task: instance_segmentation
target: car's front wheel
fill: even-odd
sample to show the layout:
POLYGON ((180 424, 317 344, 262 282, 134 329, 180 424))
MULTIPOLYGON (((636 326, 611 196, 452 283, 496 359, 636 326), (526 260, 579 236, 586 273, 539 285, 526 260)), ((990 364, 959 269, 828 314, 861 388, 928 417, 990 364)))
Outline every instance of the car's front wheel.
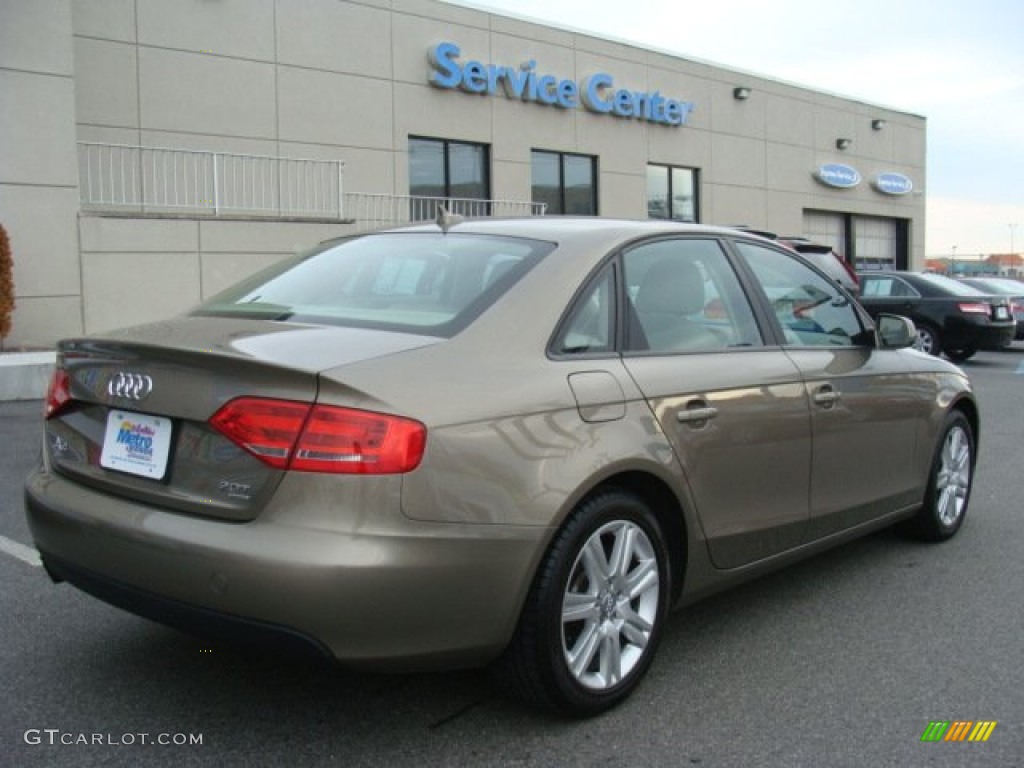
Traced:
POLYGON ((941 541, 952 537, 960 528, 966 515, 972 487, 976 456, 973 431, 969 422, 962 412, 954 411, 948 415, 935 450, 923 505, 914 517, 905 524, 904 529, 919 538, 931 541, 941 541))
POLYGON ((671 591, 668 552, 659 523, 643 501, 624 490, 602 490, 580 504, 557 535, 537 573, 514 636, 498 666, 499 674, 512 691, 528 702, 566 715, 593 715, 614 706, 631 693, 650 666, 669 605, 671 591))

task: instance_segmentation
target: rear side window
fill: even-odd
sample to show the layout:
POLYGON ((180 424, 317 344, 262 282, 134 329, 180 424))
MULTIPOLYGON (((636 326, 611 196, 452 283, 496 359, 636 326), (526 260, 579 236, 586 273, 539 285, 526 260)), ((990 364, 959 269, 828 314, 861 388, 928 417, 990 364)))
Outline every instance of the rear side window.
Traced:
POLYGON ((890 276, 864 276, 862 280, 861 294, 868 299, 872 297, 883 298, 914 297, 918 296, 917 292, 903 280, 890 276))
POLYGON ((561 334, 553 348, 556 353, 562 355, 575 355, 605 353, 612 352, 614 347, 615 309, 615 286, 613 269, 609 266, 604 272, 576 303, 561 334))
POLYGON ((389 233, 364 236, 333 243, 259 274, 203 303, 193 315, 237 316, 384 329, 450 337, 486 309, 555 246, 549 243, 515 238, 449 233, 389 233))

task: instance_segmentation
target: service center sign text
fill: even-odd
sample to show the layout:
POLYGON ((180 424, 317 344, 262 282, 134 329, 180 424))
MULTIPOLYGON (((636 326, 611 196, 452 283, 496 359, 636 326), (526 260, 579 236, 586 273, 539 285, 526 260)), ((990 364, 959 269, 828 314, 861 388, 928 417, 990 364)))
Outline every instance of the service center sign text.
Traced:
POLYGON ((598 114, 607 114, 671 126, 683 126, 694 107, 692 103, 664 97, 659 91, 647 92, 616 88, 612 75, 605 73, 594 74, 578 82, 536 72, 536 61, 528 61, 517 67, 489 65, 473 60, 461 64, 458 59, 462 51, 455 43, 441 42, 429 51, 429 60, 433 71, 430 76, 430 84, 443 89, 460 89, 472 93, 494 95, 500 90, 509 98, 565 109, 583 108, 598 114))

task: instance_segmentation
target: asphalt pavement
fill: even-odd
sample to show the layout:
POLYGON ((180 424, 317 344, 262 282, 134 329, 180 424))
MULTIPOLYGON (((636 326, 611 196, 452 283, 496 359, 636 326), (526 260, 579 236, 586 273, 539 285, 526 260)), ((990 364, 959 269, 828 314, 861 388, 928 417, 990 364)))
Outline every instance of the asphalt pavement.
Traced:
POLYGON ((352 673, 321 662, 203 641, 119 611, 64 585, 52 585, 34 557, 22 507, 21 483, 39 454, 41 403, 0 403, 0 749, 0 766, 406 766, 797 766, 862 768, 868 766, 1024 766, 1024 526, 1022 518, 1024 427, 1024 343, 1002 353, 981 353, 963 366, 973 380, 983 408, 979 469, 968 519, 957 538, 940 545, 919 544, 886 530, 675 613, 650 675, 633 697, 614 711, 589 721, 567 721, 532 712, 505 698, 484 671, 398 676, 352 673), (922 735, 933 721, 995 721, 986 742, 922 742, 922 735))

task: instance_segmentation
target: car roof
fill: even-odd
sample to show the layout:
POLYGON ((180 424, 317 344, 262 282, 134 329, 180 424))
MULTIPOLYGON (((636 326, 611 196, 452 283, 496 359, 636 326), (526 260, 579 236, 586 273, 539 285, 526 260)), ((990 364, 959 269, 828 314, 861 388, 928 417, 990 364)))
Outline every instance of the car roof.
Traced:
MULTIPOLYGON (((730 227, 720 227, 663 220, 639 219, 621 219, 585 216, 540 216, 536 217, 486 218, 466 219, 451 226, 449 232, 461 232, 532 237, 540 239, 560 240, 599 232, 607 236, 623 235, 628 236, 667 233, 698 233, 733 236, 740 234, 750 234, 730 227)), ((424 223, 385 231, 402 231, 437 232, 438 226, 434 223, 424 223)))

